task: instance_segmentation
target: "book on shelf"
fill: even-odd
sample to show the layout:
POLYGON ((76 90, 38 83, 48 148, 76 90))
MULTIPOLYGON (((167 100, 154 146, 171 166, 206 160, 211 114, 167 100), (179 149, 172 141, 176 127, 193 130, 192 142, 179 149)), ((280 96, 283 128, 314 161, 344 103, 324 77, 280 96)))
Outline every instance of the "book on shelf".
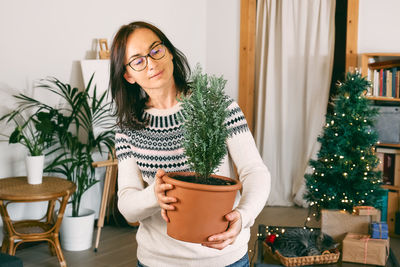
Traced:
POLYGON ((387 75, 386 78, 386 85, 387 91, 386 96, 388 97, 392 97, 392 72, 390 70, 386 70, 387 75))
POLYGON ((382 176, 383 184, 388 185, 400 186, 400 149, 390 148, 386 148, 378 147, 376 150, 376 154, 380 161, 380 163, 377 168, 379 170, 382 172, 382 176))
POLYGON ((388 194, 389 190, 388 189, 384 189, 384 194, 383 194, 381 202, 381 206, 379 208, 381 211, 381 221, 386 222, 387 220, 388 198, 388 194))
POLYGON ((390 79, 391 86, 391 96, 393 97, 397 97, 396 94, 396 81, 397 67, 393 67, 391 70, 391 76, 390 74, 391 80, 390 79))
POLYGON ((384 94, 385 92, 386 94, 386 87, 384 92, 383 90, 383 85, 384 73, 383 69, 380 69, 379 72, 379 96, 383 96, 384 94))
POLYGON ((382 177, 383 183, 384 184, 394 185, 395 167, 395 155, 397 154, 393 154, 385 153, 384 156, 384 160, 382 177))
POLYGON ((374 70, 370 76, 369 75, 369 80, 372 86, 371 90, 370 92, 372 96, 377 96, 393 98, 399 98, 400 94, 400 90, 399 86, 400 82, 400 68, 395 67, 388 69, 384 69, 374 70))
POLYGON ((395 86, 396 90, 396 97, 399 98, 400 96, 400 71, 398 67, 397 69, 395 78, 396 80, 395 84, 396 88, 395 86))
POLYGON ((387 71, 385 69, 381 69, 382 71, 381 85, 382 87, 382 94, 379 96, 387 96, 386 88, 387 76, 387 71))
POLYGON ((369 92, 369 95, 381 97, 396 98, 400 98, 400 59, 396 59, 394 60, 389 60, 376 62, 372 59, 368 64, 368 74, 367 78, 371 83, 372 87, 369 92))
POLYGON ((373 96, 378 96, 380 91, 379 82, 379 72, 378 70, 374 70, 374 73, 373 78, 374 76, 373 85, 373 96))

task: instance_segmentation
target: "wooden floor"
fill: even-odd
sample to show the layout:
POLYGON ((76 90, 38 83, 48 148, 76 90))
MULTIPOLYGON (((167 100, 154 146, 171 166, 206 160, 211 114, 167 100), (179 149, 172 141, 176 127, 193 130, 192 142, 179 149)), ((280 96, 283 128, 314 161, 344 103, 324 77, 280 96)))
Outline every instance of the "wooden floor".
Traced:
MULTIPOLYGON (((136 266, 136 249, 137 247, 135 237, 136 229, 132 227, 118 227, 109 225, 104 227, 102 231, 101 239, 98 251, 94 253, 93 249, 79 252, 75 252, 63 251, 68 267, 123 267, 136 266)), ((294 207, 265 207, 256 220, 254 225, 251 230, 251 238, 249 244, 249 253, 250 259, 256 260, 256 255, 253 259, 255 244, 257 237, 258 224, 282 226, 303 226, 307 215, 307 210, 302 208, 294 207)), ((40 244, 17 250, 16 256, 20 257, 23 261, 25 267, 58 267, 59 264, 56 256, 50 256, 48 246, 45 242, 40 244)), ((400 239, 390 241, 393 249, 398 258, 400 258, 400 239)), ((315 221, 311 221, 308 225, 312 227, 319 227, 319 223, 315 221)))
MULTIPOLYGON (((63 251, 68 267, 114 267, 136 266, 136 249, 137 247, 135 237, 136 230, 131 227, 127 227, 105 226, 102 231, 101 239, 99 248, 97 252, 95 252, 91 249, 79 252, 63 251)), ((57 256, 51 256, 47 243, 40 243, 39 245, 33 246, 16 251, 16 256, 22 259, 24 267, 59 267, 57 256)))

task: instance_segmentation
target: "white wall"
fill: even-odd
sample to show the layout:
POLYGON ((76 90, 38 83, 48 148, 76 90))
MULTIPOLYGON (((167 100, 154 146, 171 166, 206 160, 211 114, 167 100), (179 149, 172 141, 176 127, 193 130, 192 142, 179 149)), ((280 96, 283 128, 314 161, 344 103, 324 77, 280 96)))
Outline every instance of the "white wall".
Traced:
POLYGON ((360 0, 359 5, 358 40, 358 53, 377 52, 400 52, 400 31, 398 25, 398 15, 400 8, 400 1, 396 0, 360 0))
MULTIPOLYGON (((185 53, 191 65, 200 62, 204 67, 206 62, 206 4, 202 1, 169 0, 143 1, 122 0, 116 1, 112 4, 108 1, 81 1, 77 0, 63 1, 43 0, 39 1, 7 1, 3 1, 0 7, 0 35, 2 40, 0 44, 0 97, 9 99, 10 92, 15 93, 19 91, 37 96, 38 92, 34 92, 33 84, 40 79, 50 76, 54 76, 63 81, 68 82, 75 86, 83 87, 83 83, 79 61, 83 59, 91 58, 98 53, 92 51, 94 41, 98 38, 107 38, 110 44, 113 36, 121 25, 136 20, 143 20, 151 22, 160 27, 177 47, 185 53)), ((23 158, 22 153, 19 158, 14 154, 0 153, 0 177, 24 174, 24 166, 17 165, 14 169, 9 168, 10 164, 23 158)), ((11 99, 0 107, 0 115, 14 103, 11 99)), ((10 147, 0 142, 0 152, 10 147)), ((13 145, 16 149, 20 149, 18 145, 13 145)))
MULTIPOLYGON (((113 2, 101 0, 79 0, 59 1, 49 0, 27 1, 0 1, 0 116, 11 109, 15 102, 11 95, 21 92, 43 99, 47 97, 34 89, 34 84, 42 78, 53 76, 74 86, 84 87, 79 60, 96 58, 98 47, 96 39, 107 38, 110 46, 111 40, 120 26, 135 20, 144 20, 155 24, 166 34, 173 44, 181 50, 187 57, 191 66, 200 63, 207 72, 222 75, 228 80, 227 93, 237 100, 238 92, 239 22, 240 0, 155 0, 151 1, 133 0, 118 0, 113 2)), ((25 174, 24 159, 27 151, 20 145, 9 145, 5 142, 0 142, 0 178, 25 174)), ((10 209, 16 219, 32 216, 39 217, 38 213, 42 208, 31 208, 19 205, 10 209)), ((86 195, 86 206, 95 208, 99 206, 101 189, 98 185, 86 195)), ((1 123, 0 133, 9 133, 12 129, 1 123)), ((45 99, 56 104, 58 99, 45 99)))
POLYGON ((207 71, 215 74, 219 76, 222 74, 227 81, 226 90, 227 94, 237 100, 238 98, 239 57, 240 22, 240 0, 223 0, 225 1, 207 0, 206 19, 207 44, 206 63, 207 71))

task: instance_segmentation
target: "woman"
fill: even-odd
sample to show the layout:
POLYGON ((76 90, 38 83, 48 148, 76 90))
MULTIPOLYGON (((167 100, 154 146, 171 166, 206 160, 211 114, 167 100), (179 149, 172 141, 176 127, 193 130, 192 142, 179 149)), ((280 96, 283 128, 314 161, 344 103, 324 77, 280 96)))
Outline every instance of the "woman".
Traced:
POLYGON ((182 110, 177 99, 180 94, 188 95, 191 91, 187 81, 190 69, 185 56, 178 50, 158 28, 145 22, 135 22, 121 27, 114 38, 111 50, 110 85, 113 100, 116 105, 117 122, 119 129, 116 134, 116 152, 118 160, 118 208, 129 222, 139 221, 140 225, 136 236, 138 244, 137 254, 139 266, 249 266, 247 247, 250 235, 250 228, 258 214, 264 206, 270 191, 270 178, 269 173, 258 152, 241 110, 233 100, 229 107, 230 117, 227 126, 230 134, 226 144, 229 152, 220 168, 218 174, 233 178, 232 159, 235 164, 243 185, 242 195, 235 205, 235 209, 225 216, 230 225, 224 233, 217 233, 209 238, 210 243, 196 244, 179 241, 171 238, 166 234, 167 210, 173 210, 175 199, 164 194, 173 186, 162 182, 161 178, 165 172, 178 171, 190 171, 182 146, 183 136, 181 123, 177 118, 182 110))

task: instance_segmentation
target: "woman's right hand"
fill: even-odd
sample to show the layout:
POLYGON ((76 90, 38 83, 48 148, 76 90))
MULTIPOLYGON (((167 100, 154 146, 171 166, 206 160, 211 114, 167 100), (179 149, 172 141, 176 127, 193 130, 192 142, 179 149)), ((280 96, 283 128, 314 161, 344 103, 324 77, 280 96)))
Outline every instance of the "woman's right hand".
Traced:
POLYGON ((167 222, 169 222, 169 219, 167 215, 167 210, 174 210, 175 208, 174 206, 169 204, 172 203, 177 202, 177 198, 171 197, 166 196, 166 191, 173 189, 173 185, 165 183, 162 179, 162 178, 165 174, 165 170, 158 170, 155 176, 155 185, 154 189, 155 193, 158 203, 161 208, 161 214, 163 219, 167 222))

